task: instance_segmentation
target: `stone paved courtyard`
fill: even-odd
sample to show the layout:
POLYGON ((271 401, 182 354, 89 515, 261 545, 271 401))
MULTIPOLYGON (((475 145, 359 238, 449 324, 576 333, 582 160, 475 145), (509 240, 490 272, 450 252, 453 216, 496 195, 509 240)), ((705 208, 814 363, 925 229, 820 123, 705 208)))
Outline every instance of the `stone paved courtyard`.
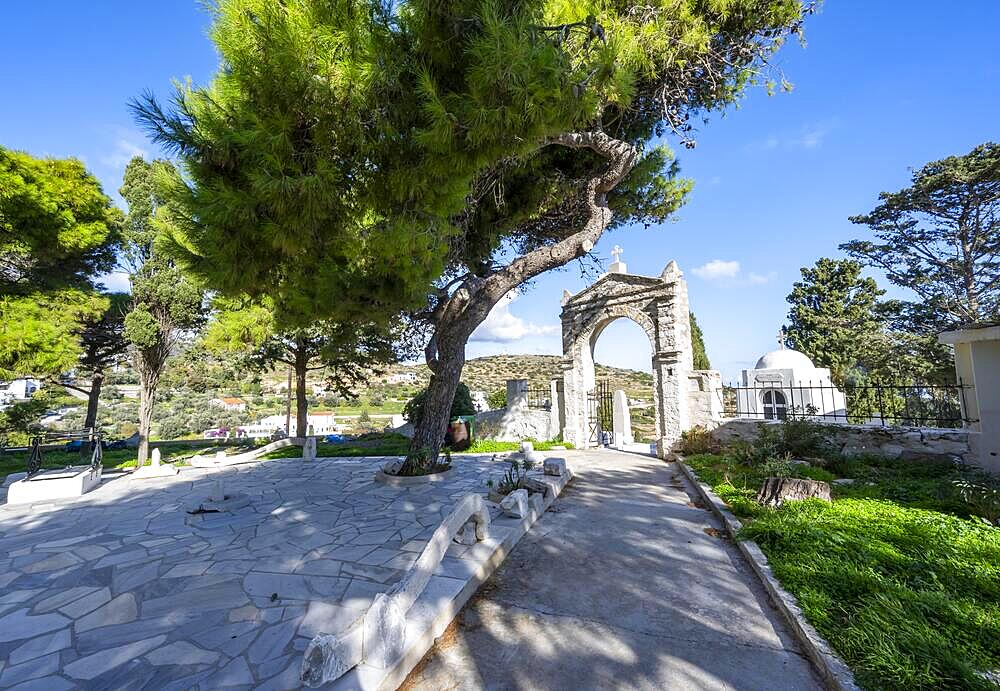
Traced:
MULTIPOLYGON (((315 633, 336 633, 365 609, 375 594, 388 588, 417 557, 426 540, 460 497, 470 492, 485 493, 484 478, 502 469, 487 458, 456 457, 456 470, 448 480, 400 489, 373 483, 376 459, 275 460, 221 469, 188 469, 169 479, 112 479, 81 499, 29 506, 0 505, 0 688, 59 690, 77 687, 92 689, 297 688, 303 649, 315 633), (227 494, 240 491, 250 496, 251 504, 232 513, 189 514, 213 489, 220 478, 227 494)), ((474 548, 453 544, 437 573, 438 580, 456 582, 468 572, 463 556, 474 548)))

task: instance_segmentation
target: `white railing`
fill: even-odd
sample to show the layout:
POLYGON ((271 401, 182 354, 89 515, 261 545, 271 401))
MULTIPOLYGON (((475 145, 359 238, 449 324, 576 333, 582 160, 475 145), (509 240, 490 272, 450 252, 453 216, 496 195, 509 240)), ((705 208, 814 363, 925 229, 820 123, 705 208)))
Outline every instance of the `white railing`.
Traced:
POLYGON ((278 440, 244 453, 227 455, 223 452, 218 452, 214 457, 210 456, 197 455, 191 458, 190 462, 193 467, 210 467, 234 465, 248 462, 259 459, 273 451, 292 446, 298 446, 303 447, 303 459, 312 460, 316 458, 317 450, 317 441, 315 437, 292 437, 278 440))

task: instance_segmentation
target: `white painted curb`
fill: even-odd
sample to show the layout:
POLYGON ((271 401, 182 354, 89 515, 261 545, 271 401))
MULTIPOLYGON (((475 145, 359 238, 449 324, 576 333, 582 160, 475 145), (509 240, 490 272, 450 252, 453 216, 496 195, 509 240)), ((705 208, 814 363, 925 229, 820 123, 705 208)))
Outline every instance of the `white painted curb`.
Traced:
POLYGON ((806 619, 795 597, 783 589, 773 572, 765 555, 754 541, 737 538, 742 525, 729 508, 708 486, 702 483, 692 469, 680 459, 675 462, 695 488, 704 503, 721 521, 727 533, 747 561, 767 592, 773 604, 781 614, 806 655, 829 689, 836 691, 861 691, 850 668, 836 653, 830 645, 806 619))

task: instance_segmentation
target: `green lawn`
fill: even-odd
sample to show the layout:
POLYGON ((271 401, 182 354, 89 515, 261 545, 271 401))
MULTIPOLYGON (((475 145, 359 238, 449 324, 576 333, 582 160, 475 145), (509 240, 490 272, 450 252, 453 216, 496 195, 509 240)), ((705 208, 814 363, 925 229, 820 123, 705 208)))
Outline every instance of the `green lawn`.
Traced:
MULTIPOLYGON (((395 434, 372 433, 353 439, 338 443, 330 443, 322 442, 317 445, 317 457, 395 456, 400 455, 406 455, 409 449, 409 439, 403 435, 395 434)), ((301 447, 293 446, 283 448, 267 454, 264 458, 268 459, 301 457, 302 452, 301 447)))
POLYGON ((958 471, 950 465, 880 459, 832 460, 826 468, 803 468, 796 474, 855 478, 854 486, 833 486, 834 502, 811 500, 788 503, 777 509, 762 508, 752 500, 764 475, 760 469, 736 463, 724 455, 702 454, 686 458, 687 463, 747 522, 740 536, 757 541, 783 586, 797 597, 807 617, 853 669, 860 684, 869 689, 994 689, 977 672, 1000 669, 1000 530, 977 516, 978 508, 964 502, 952 487, 958 471))
MULTIPOLYGON (((165 444, 160 447, 163 462, 182 462, 198 453, 214 453, 216 449, 208 446, 196 448, 185 444, 165 444)), ((89 456, 82 461, 79 453, 59 450, 43 451, 43 468, 62 468, 69 465, 89 465, 89 456)), ((136 466, 137 452, 133 449, 121 449, 119 450, 105 450, 103 454, 103 467, 108 468, 130 468, 136 466)), ((27 463, 28 452, 8 453, 0 455, 0 478, 15 472, 25 472, 27 463)), ((232 450, 247 450, 234 447, 227 447, 232 450)))
MULTIPOLYGON (((319 443, 317 449, 317 456, 322 457, 394 456, 406 455, 409 451, 409 439, 399 434, 372 433, 356 439, 338 443, 319 443)), ((477 440, 467 449, 457 453, 497 453, 515 451, 520 448, 520 442, 505 442, 490 440, 477 440)), ((301 456, 301 450, 297 447, 287 447, 268 454, 265 458, 292 458, 301 456)), ((572 448, 571 446, 558 441, 534 441, 534 448, 541 451, 550 450, 553 446, 562 445, 572 448)))
MULTIPOLYGON (((473 443, 464 453, 495 453, 517 451, 520 449, 520 442, 512 442, 483 439, 477 439, 473 443)), ((534 449, 538 451, 546 451, 551 450, 553 446, 564 446, 569 449, 573 445, 560 441, 540 441, 530 440, 533 444, 534 449)))

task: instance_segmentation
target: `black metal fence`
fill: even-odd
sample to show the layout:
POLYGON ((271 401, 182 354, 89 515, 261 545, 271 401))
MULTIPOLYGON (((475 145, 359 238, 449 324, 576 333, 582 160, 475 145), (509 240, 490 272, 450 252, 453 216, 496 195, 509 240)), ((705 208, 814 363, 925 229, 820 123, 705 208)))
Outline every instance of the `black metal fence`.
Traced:
POLYGON ((54 442, 74 443, 81 452, 81 456, 89 456, 91 469, 95 471, 103 465, 103 444, 100 428, 87 428, 82 430, 62 431, 42 431, 31 438, 27 463, 27 478, 31 479, 40 472, 44 464, 43 447, 54 442))
POLYGON ((529 386, 527 390, 527 397, 528 407, 531 408, 546 410, 551 410, 552 403, 551 396, 551 391, 549 387, 531 387, 529 386))
POLYGON ((799 381, 793 384, 761 381, 748 386, 732 385, 723 388, 723 417, 780 420, 791 418, 808 418, 840 423, 945 428, 960 428, 973 421, 967 417, 965 404, 971 387, 960 381, 956 384, 906 384, 875 382, 838 386, 799 381))

